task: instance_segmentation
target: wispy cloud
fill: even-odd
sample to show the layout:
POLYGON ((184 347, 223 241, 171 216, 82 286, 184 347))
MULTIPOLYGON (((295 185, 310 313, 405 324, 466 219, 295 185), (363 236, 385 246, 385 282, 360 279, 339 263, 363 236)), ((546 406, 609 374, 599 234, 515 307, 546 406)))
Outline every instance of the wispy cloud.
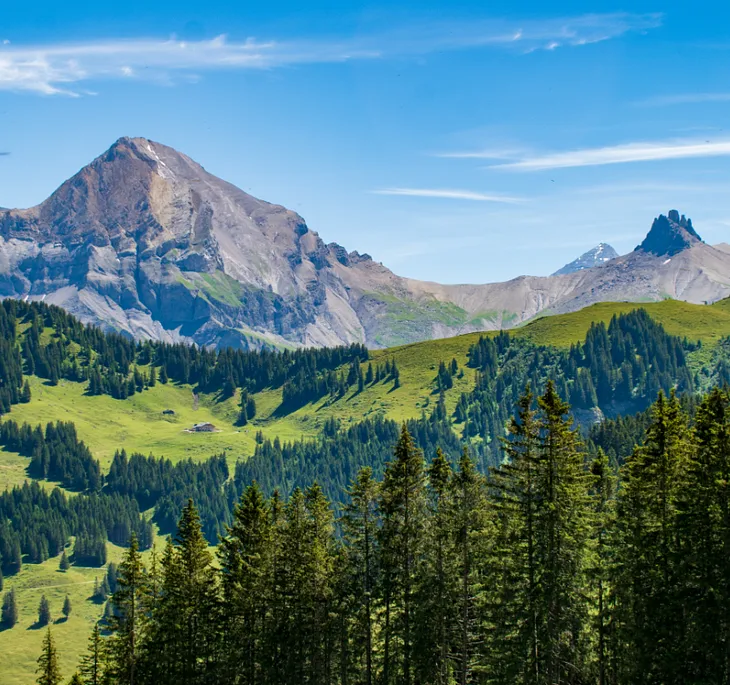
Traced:
POLYGON ((646 142, 638 142, 605 147, 583 149, 533 156, 506 163, 492 165, 488 168, 521 171, 538 171, 552 169, 593 166, 625 163, 724 156, 730 156, 730 139, 714 141, 699 141, 695 140, 646 142))
POLYGON ((79 89, 72 86, 84 81, 118 79, 164 79, 176 74, 192 74, 208 70, 268 69, 293 65, 340 62, 422 54, 440 51, 487 48, 515 50, 523 53, 560 47, 580 46, 616 38, 630 32, 644 32, 661 25, 661 14, 612 13, 522 22, 504 20, 460 21, 413 24, 357 39, 284 41, 249 39, 238 43, 222 35, 210 40, 188 41, 147 38, 23 46, 4 42, 0 47, 0 89, 33 91, 37 93, 79 95, 79 89))
POLYGON ((500 194, 477 192, 468 190, 454 189, 435 189, 413 188, 387 188, 369 191, 374 194, 397 196, 418 197, 461 200, 513 204, 524 202, 524 198, 509 196, 500 194))
POLYGON ((704 93, 688 93, 656 96, 637 101, 635 104, 638 106, 652 107, 657 106, 666 106, 686 104, 699 104, 725 102, 730 102, 730 92, 708 92, 704 93))

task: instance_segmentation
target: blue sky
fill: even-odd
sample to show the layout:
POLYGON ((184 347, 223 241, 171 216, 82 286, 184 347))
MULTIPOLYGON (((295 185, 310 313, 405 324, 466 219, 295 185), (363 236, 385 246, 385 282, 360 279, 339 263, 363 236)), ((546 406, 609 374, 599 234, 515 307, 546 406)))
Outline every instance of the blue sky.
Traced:
POLYGON ((730 8, 700 3, 595 3, 561 2, 414 2, 410 3, 310 2, 128 2, 16 3, 4 7, 0 33, 0 149, 11 153, 0 158, 0 206, 33 206, 122 135, 143 136, 173 146, 252 194, 298 211, 323 238, 372 255, 401 275, 445 282, 490 282, 524 274, 548 274, 602 240, 624 253, 640 242, 655 216, 673 207, 688 215, 707 243, 730 240, 730 121, 730 8))

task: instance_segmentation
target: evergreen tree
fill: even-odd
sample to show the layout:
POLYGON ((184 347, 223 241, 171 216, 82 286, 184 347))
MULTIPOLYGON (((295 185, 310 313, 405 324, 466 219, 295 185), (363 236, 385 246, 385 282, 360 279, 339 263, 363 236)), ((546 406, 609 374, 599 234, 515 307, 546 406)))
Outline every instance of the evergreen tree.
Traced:
POLYGON ((215 628, 218 612, 217 584, 208 545, 202 533, 199 516, 193 502, 189 500, 182 513, 173 547, 167 549, 162 562, 163 586, 157 610, 157 631, 151 635, 151 642, 160 641, 164 646, 167 667, 165 676, 168 682, 195 684, 210 681, 213 677, 212 668, 214 655, 217 649, 215 628))
POLYGON ((730 403, 727 390, 714 389, 702 402, 697 411, 695 426, 695 446, 690 450, 684 479, 677 497, 677 536, 679 540, 681 557, 677 574, 681 587, 681 602, 683 638, 682 650, 685 682, 724 682, 730 674, 730 522, 730 403))
POLYGON ((690 442, 687 420, 674 393, 667 399, 661 392, 652 410, 652 420, 647 432, 644 446, 636 448, 626 463, 622 473, 623 486, 618 500, 617 521, 618 575, 616 584, 619 639, 621 644, 619 680, 628 682, 661 683, 665 685, 684 682, 684 614, 677 560, 682 541, 677 536, 678 497, 687 464, 690 442))
POLYGON ((62 610, 64 617, 68 620, 72 611, 72 607, 70 599, 68 595, 66 595, 63 605, 62 610))
POLYGON ((79 673, 77 672, 72 675, 72 676, 68 683, 68 685, 84 685, 84 683, 79 673))
POLYGON ((138 675, 138 664, 140 657, 144 620, 143 607, 146 588, 146 573, 140 554, 136 535, 132 534, 129 545, 119 566, 116 581, 117 588, 109 605, 110 617, 110 626, 113 633, 110 642, 110 674, 118 685, 135 685, 140 682, 138 675))
POLYGON ((236 672, 241 674, 241 682, 248 684, 262 682, 268 624, 267 618, 270 614, 272 596, 273 524, 266 501, 258 485, 254 483, 247 488, 234 512, 234 519, 226 537, 222 539, 218 551, 222 573, 222 587, 224 602, 224 631, 229 638, 227 642, 225 675, 230 682, 234 681, 236 672))
MULTIPOLYGON (((371 468, 363 466, 349 490, 349 502, 344 509, 342 523, 345 542, 345 585, 346 605, 349 617, 348 642, 346 672, 347 678, 363 685, 374 685, 376 676, 374 633, 376 622, 376 594, 378 578, 377 555, 377 537, 379 524, 377 512, 378 485, 373 477, 371 468)), ((369 365, 370 375, 373 369, 369 365)))
POLYGON ((106 653, 105 646, 98 623, 95 623, 94 627, 88 641, 87 651, 81 659, 79 670, 84 685, 102 685, 105 681, 104 677, 105 669, 105 659, 106 653))
POLYGON ((63 550, 59 564, 59 570, 66 572, 70 567, 70 563, 67 556, 65 549, 63 550))
POLYGON ((29 403, 31 400, 31 389, 28 380, 26 380, 23 386, 20 397, 20 403, 29 403))
POLYGON ((409 685, 414 682, 413 659, 414 628, 413 623, 414 597, 424 539, 425 510, 426 506, 423 454, 416 447, 404 424, 394 452, 394 459, 387 465, 379 497, 379 509, 382 520, 380 535, 380 558, 379 563, 383 576, 383 623, 381 627, 383 638, 383 659, 382 670, 383 682, 387 685, 398 682, 409 685))
POLYGON ((58 657, 50 626, 44 637, 42 647, 42 651, 37 661, 38 665, 36 671, 38 675, 36 682, 40 685, 60 685, 62 678, 58 661, 58 657))
POLYGON ((44 593, 40 600, 38 610, 38 625, 42 627, 48 625, 51 621, 51 615, 49 603, 44 593))
POLYGON ((0 623, 7 628, 12 628, 17 624, 19 614, 14 589, 10 589, 3 597, 2 607, 0 611, 0 623))

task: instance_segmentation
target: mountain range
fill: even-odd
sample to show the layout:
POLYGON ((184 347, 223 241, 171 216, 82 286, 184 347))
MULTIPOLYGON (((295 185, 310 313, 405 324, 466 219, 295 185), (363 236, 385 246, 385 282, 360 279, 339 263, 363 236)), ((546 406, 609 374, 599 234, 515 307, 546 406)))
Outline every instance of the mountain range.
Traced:
POLYGON ((198 163, 169 147, 143 138, 121 138, 35 208, 0 210, 0 296, 39 299, 62 306, 82 320, 137 337, 171 341, 186 340, 219 347, 320 346, 356 342, 382 347, 476 331, 512 327, 542 314, 570 312, 599 301, 655 301, 670 298, 696 303, 713 302, 730 295, 730 245, 705 245, 689 220, 674 210, 655 219, 645 240, 628 255, 618 256, 604 243, 550 277, 522 276, 503 283, 448 285, 402 278, 365 254, 350 252, 336 243, 326 244, 294 211, 258 199, 205 171, 198 163))

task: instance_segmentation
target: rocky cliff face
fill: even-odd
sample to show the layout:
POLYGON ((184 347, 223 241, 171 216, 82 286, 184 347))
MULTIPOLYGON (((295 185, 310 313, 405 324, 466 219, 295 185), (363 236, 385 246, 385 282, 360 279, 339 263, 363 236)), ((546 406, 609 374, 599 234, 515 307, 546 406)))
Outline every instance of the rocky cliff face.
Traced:
POLYGON ((193 341, 205 345, 260 346, 265 344, 330 345, 358 341, 375 347, 515 325, 543 311, 568 311, 602 299, 659 299, 667 296, 699 301, 714 300, 730 294, 730 253, 702 244, 688 220, 675 213, 658 219, 644 243, 631 255, 549 278, 521 277, 505 283, 481 285, 442 285, 401 278, 365 255, 323 242, 294 211, 255 198, 206 172, 201 166, 171 148, 143 139, 122 138, 40 205, 27 210, 0 210, 0 296, 34 298, 61 305, 86 321, 136 337, 193 341))

